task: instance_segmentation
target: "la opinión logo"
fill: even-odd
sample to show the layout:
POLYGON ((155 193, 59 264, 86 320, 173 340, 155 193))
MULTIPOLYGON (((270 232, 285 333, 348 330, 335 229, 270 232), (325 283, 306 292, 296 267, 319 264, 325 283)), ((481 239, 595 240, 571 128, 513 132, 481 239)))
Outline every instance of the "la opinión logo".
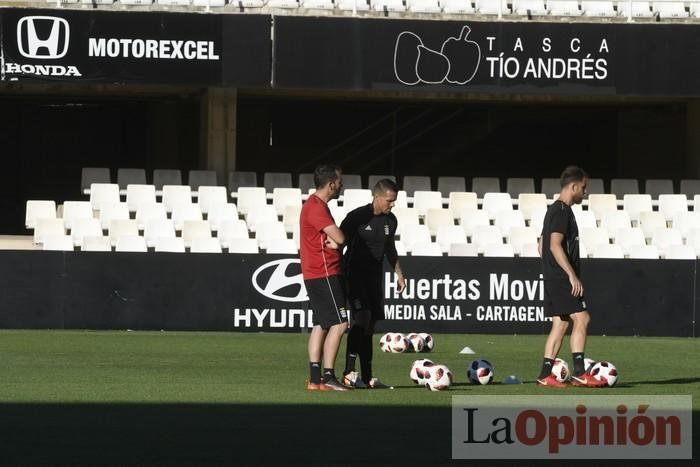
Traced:
POLYGON ((439 50, 428 48, 418 34, 408 31, 401 32, 396 39, 394 58, 394 72, 398 81, 405 85, 430 84, 441 84, 445 83, 463 85, 468 83, 476 76, 481 60, 481 49, 478 43, 469 39, 471 28, 467 26, 462 26, 459 36, 447 38, 442 44, 439 50))

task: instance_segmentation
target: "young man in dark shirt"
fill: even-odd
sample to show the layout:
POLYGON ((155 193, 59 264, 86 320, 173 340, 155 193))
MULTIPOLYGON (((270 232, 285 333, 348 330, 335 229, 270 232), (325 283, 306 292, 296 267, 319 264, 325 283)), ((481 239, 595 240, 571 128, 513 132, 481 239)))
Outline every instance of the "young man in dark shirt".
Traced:
POLYGON ((537 381, 539 386, 566 387, 566 384, 559 382, 551 373, 553 365, 569 325, 573 323, 570 343, 574 366, 572 381, 573 386, 599 387, 606 384, 598 381, 585 371, 584 354, 588 326, 590 319, 584 298, 584 289, 580 278, 579 233, 574 214, 570 206, 580 204, 587 193, 588 174, 580 168, 572 166, 566 168, 561 176, 560 183, 562 188, 558 199, 548 209, 544 219, 541 237, 538 245, 543 265, 544 291, 544 313, 552 318, 552 326, 545 345, 542 369, 537 381))
POLYGON ((358 208, 347 214, 340 227, 345 237, 347 248, 343 257, 343 274, 347 281, 352 323, 347 341, 346 367, 344 373, 343 383, 354 388, 387 388, 372 373, 372 358, 373 352, 372 339, 376 321, 384 319, 382 278, 384 258, 388 260, 397 277, 397 283, 399 294, 405 287, 405 279, 399 263, 394 241, 397 224, 397 219, 391 211, 395 204, 398 191, 397 185, 391 179, 381 179, 373 189, 373 203, 358 208), (359 355, 362 379, 355 370, 355 362, 359 355))

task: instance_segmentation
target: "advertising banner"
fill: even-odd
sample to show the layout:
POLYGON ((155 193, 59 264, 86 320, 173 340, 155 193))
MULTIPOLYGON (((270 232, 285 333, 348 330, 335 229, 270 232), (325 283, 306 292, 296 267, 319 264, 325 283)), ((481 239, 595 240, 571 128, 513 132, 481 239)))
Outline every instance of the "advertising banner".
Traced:
POLYGON ((116 12, 67 10, 1 9, 0 24, 2 40, 0 80, 5 82, 24 81, 66 81, 87 83, 184 84, 247 87, 269 87, 270 67, 270 15, 221 15, 162 12, 116 12))
POLYGON ((526 94, 700 96, 700 25, 674 24, 623 24, 568 22, 507 22, 392 20, 346 18, 315 18, 286 16, 275 18, 275 41, 274 86, 282 88, 319 88, 424 92, 526 94))
MULTIPOLYGON (((0 256, 0 274, 7 279, 0 283, 0 328, 132 329, 207 330, 255 332, 306 332, 312 327, 313 313, 304 286, 298 257, 274 255, 56 252, 28 251, 1 251, 0 256)), ((549 319, 543 315, 543 290, 539 260, 528 258, 455 258, 405 257, 400 260, 408 279, 407 289, 398 296, 393 274, 386 272, 383 278, 385 320, 378 324, 377 331, 518 334, 539 334, 549 332, 549 319)), ((694 336, 695 282, 696 261, 634 260, 586 260, 582 264, 586 301, 593 317, 589 332, 595 335, 694 336)))

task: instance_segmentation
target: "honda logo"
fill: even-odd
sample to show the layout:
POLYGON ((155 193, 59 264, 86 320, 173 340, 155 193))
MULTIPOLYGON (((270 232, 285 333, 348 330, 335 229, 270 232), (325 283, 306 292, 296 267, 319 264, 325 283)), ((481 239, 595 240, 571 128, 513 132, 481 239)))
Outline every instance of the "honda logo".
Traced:
POLYGON ((24 57, 34 59, 59 59, 65 56, 68 50, 70 31, 68 23, 65 19, 57 17, 47 16, 28 16, 20 19, 17 26, 17 42, 19 51, 24 57))
POLYGON ((304 284, 301 272, 299 259, 282 259, 269 262, 261 266, 253 273, 252 282, 255 289, 264 296, 271 299, 286 302, 299 302, 308 300, 308 296, 304 284))

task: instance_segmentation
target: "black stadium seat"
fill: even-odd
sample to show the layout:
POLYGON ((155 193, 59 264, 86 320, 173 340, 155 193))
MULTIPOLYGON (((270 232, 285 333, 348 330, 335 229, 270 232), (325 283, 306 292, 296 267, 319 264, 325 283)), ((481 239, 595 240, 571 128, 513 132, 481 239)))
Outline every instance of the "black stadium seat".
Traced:
POLYGON ((285 172, 264 172, 263 185, 265 188, 266 192, 272 192, 276 188, 292 188, 292 182, 291 173, 285 172))
POLYGON ((626 194, 639 194, 639 182, 637 179, 633 179, 613 178, 611 181, 611 187, 610 192, 615 195, 619 198, 624 196, 626 194))
POLYGON ((450 192, 466 192, 466 182, 464 177, 440 176, 437 183, 437 190, 441 193, 443 197, 448 197, 450 192))
POLYGON ((300 173, 298 180, 298 187, 301 190, 302 194, 306 194, 311 189, 315 188, 315 184, 313 178, 313 173, 300 173))
POLYGON ((84 190, 89 189, 92 183, 111 183, 111 177, 109 168, 103 168, 83 167, 81 173, 81 192, 84 192, 84 190))
POLYGON ((474 177, 472 180, 471 192, 476 192, 478 197, 482 198, 485 193, 489 192, 493 192, 497 193, 501 191, 499 178, 495 177, 474 177))
POLYGON ((128 184, 147 184, 146 179, 146 173, 145 169, 133 168, 118 168, 117 180, 120 190, 126 189, 128 184))
POLYGON ((661 194, 674 194, 673 180, 667 179, 647 179, 645 185, 645 193, 650 194, 653 198, 657 198, 661 194))
POLYGON ((258 187, 257 178, 257 173, 250 171, 230 171, 228 177, 228 192, 236 192, 239 187, 258 187))
POLYGON ((700 180, 696 179, 683 179, 680 183, 680 193, 686 195, 691 200, 696 194, 700 194, 700 180))
POLYGON ((533 178, 520 178, 516 177, 510 178, 510 176, 507 180, 507 186, 506 190, 513 198, 517 198, 521 193, 534 193, 535 191, 533 178))
POLYGON ((413 197, 415 191, 432 191, 430 176, 404 176, 403 181, 402 189, 406 191, 408 197, 413 197))
POLYGON ((560 182, 560 178, 543 178, 541 181, 541 186, 540 193, 545 194, 548 198, 555 194, 560 192, 561 190, 560 182))
POLYGON ((217 186, 218 184, 216 171, 212 170, 190 170, 188 176, 188 185, 194 190, 198 190, 200 186, 217 186))
POLYGON ((357 174, 345 174, 345 172, 342 176, 343 182, 343 189, 362 189, 362 183, 361 176, 357 174))
POLYGON ((153 173, 153 183, 157 190, 162 190, 163 185, 182 185, 181 171, 177 169, 155 169, 153 173))
MULTIPOLYGON (((605 194, 604 182, 603 179, 597 178, 592 178, 588 180, 587 189, 588 194, 605 194)), ((557 193, 560 191, 558 189, 557 193)))
MULTIPOLYGON (((378 181, 384 179, 388 179, 392 180, 396 183, 396 177, 392 175, 369 175, 367 188, 371 190, 372 190, 378 181)), ((400 185, 399 188, 401 190, 403 189, 400 185)))

